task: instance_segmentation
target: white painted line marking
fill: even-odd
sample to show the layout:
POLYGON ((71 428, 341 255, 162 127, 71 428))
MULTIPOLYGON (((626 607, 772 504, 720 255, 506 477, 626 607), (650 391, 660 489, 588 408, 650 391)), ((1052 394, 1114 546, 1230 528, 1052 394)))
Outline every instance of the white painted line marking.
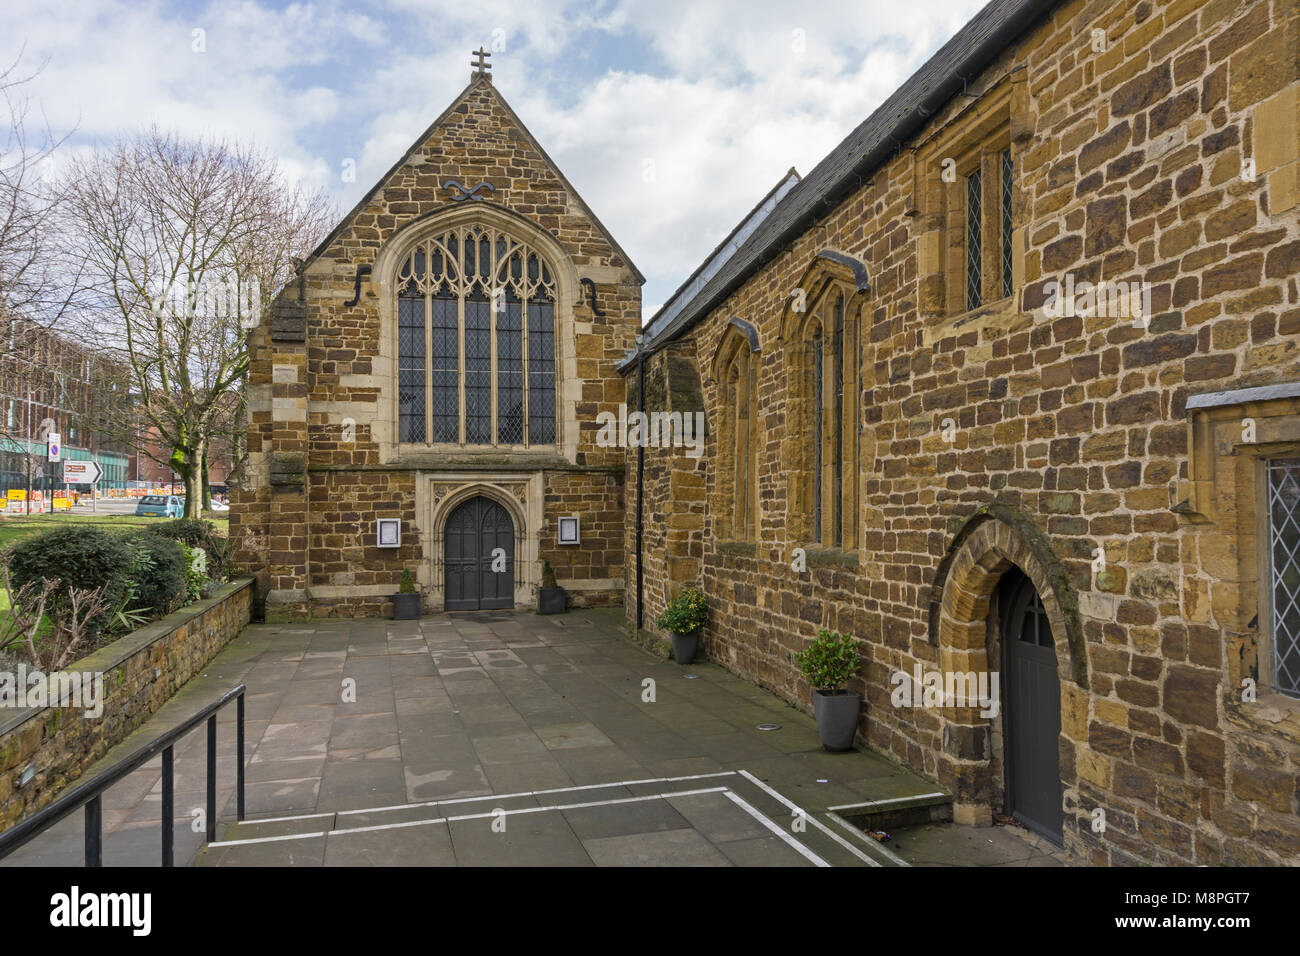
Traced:
POLYGON ((831 865, 826 861, 785 832, 781 827, 759 812, 739 796, 730 790, 725 790, 725 796, 746 811, 755 819, 816 866, 825 868, 831 865))
POLYGON ((265 823, 315 819, 327 816, 340 816, 387 812, 436 806, 444 804, 467 803, 508 799, 636 785, 659 784, 706 779, 735 775, 738 771, 727 771, 674 777, 667 777, 622 781, 503 794, 498 794, 437 800, 379 807, 287 816, 246 821, 244 823, 265 823))
POLYGON ((207 844, 214 847, 242 845, 314 838, 323 835, 333 836, 439 824, 530 813, 569 810, 647 801, 673 796, 681 796, 728 792, 726 787, 669 792, 603 801, 545 806, 529 807, 493 812, 469 814, 387 824, 383 824, 333 830, 326 833, 298 834, 228 841, 218 841, 207 844))
MULTIPOLYGON (((707 779, 725 776, 735 775, 737 771, 727 771, 676 777, 669 777, 595 784, 557 788, 502 795, 490 795, 449 799, 434 802, 441 804, 467 803, 564 793, 637 785, 660 784, 707 779)), ((368 811, 342 811, 339 815, 346 813, 354 814, 368 811)))
MULTIPOLYGON (((516 810, 503 810, 500 815, 507 815, 553 811, 561 811, 631 803, 657 799, 665 799, 668 794, 660 793, 612 800, 563 805, 530 807, 516 810)), ((672 796, 682 796, 729 792, 724 786, 715 788, 701 789, 671 793, 672 796)), ((477 813, 450 817, 446 818, 450 822, 490 818, 500 814, 494 813, 477 813)))
POLYGON ((408 821, 395 823, 343 829, 329 831, 328 836, 347 833, 373 832, 378 831, 442 824, 447 822, 447 817, 438 817, 424 820, 408 821))
POLYGON ((307 839, 324 836, 327 834, 323 831, 312 833, 287 835, 245 839, 229 841, 213 841, 206 845, 210 847, 222 847, 285 841, 307 839))
POLYGON ((835 811, 874 807, 906 801, 936 797, 948 797, 948 794, 941 792, 933 792, 924 794, 871 801, 827 807, 827 811, 835 811))
POLYGON ((755 777, 747 771, 741 769, 740 774, 791 810, 799 812, 802 816, 834 841, 860 860, 872 866, 881 866, 878 861, 866 855, 826 826, 813 816, 755 777))
POLYGON ((865 845, 878 851, 887 858, 899 866, 910 867, 910 863, 887 848, 879 841, 870 838, 860 830, 834 812, 828 812, 829 817, 840 826, 857 838, 865 845))
POLYGON ((269 823, 304 820, 336 816, 335 812, 331 811, 329 812, 268 818, 248 819, 236 822, 245 826, 256 824, 269 823))

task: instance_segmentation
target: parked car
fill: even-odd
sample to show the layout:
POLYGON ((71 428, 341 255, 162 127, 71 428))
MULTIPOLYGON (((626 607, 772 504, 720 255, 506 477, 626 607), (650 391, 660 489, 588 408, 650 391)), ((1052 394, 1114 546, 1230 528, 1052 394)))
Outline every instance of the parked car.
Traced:
POLYGON ((229 511, 229 505, 226 503, 218 500, 214 498, 211 503, 210 511, 221 512, 229 511))
POLYGON ((184 499, 175 495, 149 495, 141 498, 138 503, 135 514, 139 516, 157 516, 169 518, 180 518, 184 512, 184 499))

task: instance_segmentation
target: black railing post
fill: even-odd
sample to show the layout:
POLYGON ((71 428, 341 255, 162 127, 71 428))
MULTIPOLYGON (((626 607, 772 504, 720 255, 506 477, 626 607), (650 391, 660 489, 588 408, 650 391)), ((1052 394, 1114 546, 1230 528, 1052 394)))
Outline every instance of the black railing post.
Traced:
POLYGON ((245 696, 242 691, 237 698, 237 819, 242 822, 245 818, 245 696))
POLYGON ((85 867, 102 867, 102 831, 101 794, 96 794, 91 800, 86 803, 84 809, 85 829, 84 833, 85 851, 85 867))
POLYGON ((102 867, 103 820, 101 795, 110 787, 159 754, 163 754, 163 787, 162 854, 164 867, 174 865, 175 787, 174 776, 174 744, 206 719, 208 724, 207 838, 213 840, 216 834, 216 712, 228 702, 238 699, 238 810, 241 821, 245 814, 245 777, 244 758, 246 743, 244 685, 240 684, 189 718, 88 781, 77 784, 49 805, 0 833, 0 860, 6 857, 79 809, 84 813, 84 849, 86 866, 102 867))
POLYGON ((215 836, 216 794, 216 719, 215 713, 208 718, 207 731, 207 841, 211 842, 215 836))
POLYGON ((174 867, 174 754, 172 746, 167 746, 162 755, 162 773, 161 866, 166 867, 174 867))

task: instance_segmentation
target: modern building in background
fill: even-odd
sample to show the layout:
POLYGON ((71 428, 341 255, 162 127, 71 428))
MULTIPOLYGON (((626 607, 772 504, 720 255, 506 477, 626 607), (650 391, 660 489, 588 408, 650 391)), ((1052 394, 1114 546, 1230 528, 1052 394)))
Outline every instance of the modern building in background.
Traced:
MULTIPOLYGON (((26 510, 17 504, 18 493, 38 492, 44 510, 49 510, 53 492, 88 492, 88 486, 64 486, 61 464, 47 461, 47 439, 52 432, 61 438, 61 460, 94 460, 103 473, 97 487, 101 496, 141 494, 150 489, 177 487, 183 492, 183 482, 167 463, 168 452, 153 428, 130 422, 134 404, 128 388, 129 367, 52 330, 14 319, 0 361, 0 498, 9 501, 7 511, 26 510)), ((231 440, 219 434, 212 440, 207 477, 215 495, 225 496, 233 461, 231 440)))
POLYGON ((8 497, 10 492, 40 491, 48 507, 51 492, 64 489, 61 464, 47 462, 47 440, 51 432, 60 436, 63 460, 94 460, 103 472, 98 488, 102 494, 127 488, 130 477, 131 455, 125 441, 104 436, 95 424, 114 404, 129 407, 126 397, 127 369, 96 351, 33 323, 12 318, 0 357, 0 496, 8 497))

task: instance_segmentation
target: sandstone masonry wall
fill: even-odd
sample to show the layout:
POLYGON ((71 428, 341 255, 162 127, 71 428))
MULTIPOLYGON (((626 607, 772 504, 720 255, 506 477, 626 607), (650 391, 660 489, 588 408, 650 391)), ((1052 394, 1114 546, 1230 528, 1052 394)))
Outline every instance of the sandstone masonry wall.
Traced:
POLYGON ((103 673, 103 714, 88 718, 80 707, 50 707, 0 712, 0 831, 52 802, 61 791, 107 751, 150 717, 249 623, 253 582, 248 578, 227 583, 214 596, 182 610, 95 651, 68 669, 87 674, 103 673), (19 782, 28 766, 34 765, 34 775, 26 784, 19 782))
MULTIPOLYGON (((791 658, 824 626, 865 640, 863 741, 950 788, 968 822, 984 822, 1001 801, 995 778, 997 728, 957 713, 891 707, 891 674, 984 661, 990 589, 956 539, 996 505, 1025 524, 994 521, 984 546, 1037 566, 1058 620, 1081 636, 1082 684, 1063 674, 1061 755, 1067 854, 1076 863, 1300 863, 1300 704, 1286 697, 1243 703, 1240 678, 1261 673, 1253 480, 1233 463, 1300 449, 1296 400, 1235 409, 1200 439, 1187 408, 1189 397, 1222 390, 1300 382, 1300 220, 1296 184, 1300 40, 1295 0, 1074 1, 1027 35, 856 192, 752 277, 688 334, 697 356, 713 356, 734 315, 759 329, 760 534, 748 549, 717 541, 719 385, 698 358, 710 424, 700 580, 715 609, 702 646, 709 657, 799 703, 811 697, 791 658), (865 262, 872 284, 860 301, 859 545, 849 550, 820 549, 797 535, 790 484, 806 434, 795 417, 794 344, 781 338, 782 316, 811 263, 827 247, 865 262), (1004 124, 1014 160, 1015 295, 964 314, 951 309, 951 271, 942 258, 944 182, 939 175, 944 140, 1004 124), (1047 282, 1070 273, 1077 279, 1150 282, 1153 315, 1148 326, 1111 315, 1049 316, 1047 282), (1242 446, 1241 420, 1260 421, 1259 451, 1242 446), (791 570, 795 547, 809 549, 808 572, 791 570), (1098 806, 1108 815, 1104 834, 1089 826, 1098 806), (1040 560, 1026 542, 1041 538, 1049 552, 1040 560)), ((679 588, 665 562, 664 532, 678 513, 663 456, 648 456, 645 484, 647 627, 664 593, 679 588)), ((635 506, 634 458, 629 456, 628 509, 635 506)))

